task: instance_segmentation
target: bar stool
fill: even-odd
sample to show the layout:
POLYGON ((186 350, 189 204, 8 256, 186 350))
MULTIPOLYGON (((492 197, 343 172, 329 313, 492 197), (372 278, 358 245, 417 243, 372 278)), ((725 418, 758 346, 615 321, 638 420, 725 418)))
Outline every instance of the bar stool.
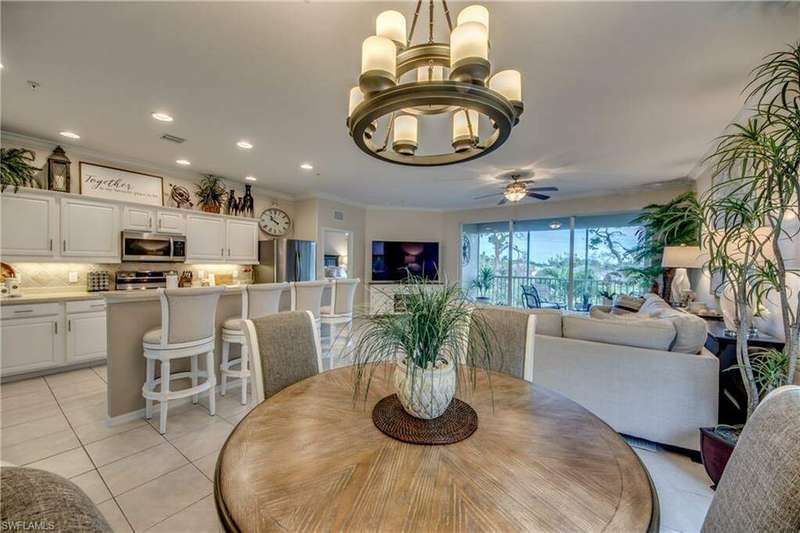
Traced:
POLYGON ((334 279, 331 283, 331 294, 330 305, 321 307, 320 312, 320 319, 321 325, 328 325, 329 333, 326 341, 329 347, 333 346, 335 339, 336 326, 340 324, 351 325, 353 319, 354 299, 355 291, 361 279, 334 279))
POLYGON ((330 281, 324 280, 316 281, 294 282, 290 283, 291 297, 291 311, 310 311, 314 317, 315 324, 319 329, 320 321, 320 312, 323 293, 324 289, 329 286, 330 281))
POLYGON ((280 301, 283 291, 289 288, 289 283, 268 283, 247 285, 242 288, 242 303, 241 318, 230 318, 224 322, 222 332, 222 358, 220 366, 221 382, 221 395, 225 395, 227 391, 227 381, 228 377, 241 379, 241 405, 247 405, 247 381, 250 376, 248 350, 245 339, 242 321, 279 312, 280 301), (241 357, 237 359, 229 359, 230 344, 239 344, 241 357), (230 367, 239 365, 239 371, 230 367))
POLYGON ((152 401, 158 399, 160 410, 160 433, 165 434, 169 400, 193 396, 193 403, 197 403, 199 393, 209 390, 209 415, 215 415, 215 387, 216 383, 214 369, 215 324, 217 304, 224 287, 203 288, 158 289, 161 305, 161 327, 147 331, 143 338, 143 352, 146 359, 146 380, 142 388, 142 394, 145 399, 145 414, 147 419, 152 419, 152 401), (190 372, 170 373, 171 360, 180 358, 191 358, 191 368, 190 372), (171 380, 191 377, 191 388, 174 391, 169 390, 171 380), (198 355, 206 356, 205 373, 198 370, 198 355), (155 378, 155 361, 160 361, 160 378, 155 378), (207 381, 198 385, 198 379, 204 375, 207 381))

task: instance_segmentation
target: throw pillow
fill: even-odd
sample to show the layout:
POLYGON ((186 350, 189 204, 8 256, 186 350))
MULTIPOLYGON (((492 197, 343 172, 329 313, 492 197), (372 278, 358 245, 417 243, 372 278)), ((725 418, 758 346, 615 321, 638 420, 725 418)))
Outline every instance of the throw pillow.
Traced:
POLYGON ((677 331, 669 320, 655 319, 633 320, 601 320, 578 316, 565 315, 563 319, 564 337, 574 339, 657 350, 668 351, 674 340, 677 331))
POLYGON ((616 295, 614 298, 612 303, 611 314, 620 315, 639 312, 639 310, 645 302, 643 298, 627 295, 616 295))

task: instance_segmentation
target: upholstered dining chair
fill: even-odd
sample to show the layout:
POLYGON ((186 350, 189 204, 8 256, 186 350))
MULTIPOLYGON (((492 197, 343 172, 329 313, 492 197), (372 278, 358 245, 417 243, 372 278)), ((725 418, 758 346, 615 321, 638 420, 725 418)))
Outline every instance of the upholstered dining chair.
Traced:
POLYGON ((241 405, 247 405, 247 383, 251 375, 249 368, 248 354, 242 327, 243 320, 267 315, 279 312, 281 297, 284 291, 289 288, 289 283, 264 283, 246 285, 242 287, 241 303, 241 317, 230 318, 223 323, 222 336, 222 351, 220 367, 221 381, 221 395, 225 395, 227 391, 227 381, 228 377, 241 379, 241 405), (230 344, 238 344, 240 348, 240 357, 236 359, 230 359, 230 344))
POLYGON ((719 483, 702 528, 703 533, 735 533, 756 532, 787 533, 800 531, 800 386, 790 385, 777 389, 768 395, 756 409, 745 426, 719 483))
POLYGON ((291 301, 291 311, 309 311, 313 314, 316 325, 319 325, 322 300, 324 289, 330 286, 330 282, 326 280, 315 281, 295 282, 290 283, 291 301))
MULTIPOLYGON (((486 326, 490 336, 489 340, 492 345, 489 368, 493 370, 511 375, 529 382, 533 382, 533 364, 536 315, 517 308, 494 306, 476 306, 472 312, 472 321, 479 320, 486 326)), ((487 357, 484 344, 472 327, 469 334, 469 344, 468 348, 470 356, 479 360, 487 357)))
POLYGON ((225 286, 202 288, 157 289, 160 297, 161 309, 161 327, 147 331, 142 340, 143 352, 146 362, 146 380, 142 387, 142 394, 145 399, 145 417, 151 419, 153 399, 159 401, 160 415, 160 434, 166 433, 168 401, 191 396, 193 403, 197 403, 199 393, 209 391, 209 415, 215 415, 215 389, 216 383, 214 357, 216 329, 215 321, 218 301, 225 288, 225 286), (189 357, 192 369, 188 372, 171 373, 171 360, 189 357), (171 380, 190 378, 192 387, 173 391, 170 386, 171 380), (205 357, 205 373, 198 369, 198 358, 201 354, 205 357), (160 361, 160 378, 155 377, 155 361, 160 361), (204 383, 197 384, 203 374, 206 379, 204 383))
POLYGON ((311 311, 289 311, 243 321, 246 340, 251 359, 254 382, 254 393, 258 402, 263 401, 290 385, 322 372, 322 363, 319 330, 315 323, 315 319, 311 311))

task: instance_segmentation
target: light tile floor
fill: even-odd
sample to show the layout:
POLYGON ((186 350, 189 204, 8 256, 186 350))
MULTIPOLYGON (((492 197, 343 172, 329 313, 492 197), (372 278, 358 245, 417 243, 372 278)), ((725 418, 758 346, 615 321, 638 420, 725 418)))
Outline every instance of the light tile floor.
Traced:
MULTIPOLYGON (((209 417, 204 402, 199 405, 186 404, 170 408, 167 433, 163 436, 157 432, 157 416, 150 422, 139 420, 111 428, 105 427, 105 366, 13 383, 0 386, 0 459, 6 462, 49 470, 71 479, 89 495, 116 531, 221 532, 212 497, 213 475, 218 450, 234 426, 253 406, 239 404, 239 389, 232 389, 226 397, 217 396, 217 416, 209 417)), ((633 446, 650 472, 660 499, 662 532, 698 532, 713 495, 702 466, 681 455, 653 446, 633 446)), ((330 368, 332 359, 326 358, 323 366, 330 368)))

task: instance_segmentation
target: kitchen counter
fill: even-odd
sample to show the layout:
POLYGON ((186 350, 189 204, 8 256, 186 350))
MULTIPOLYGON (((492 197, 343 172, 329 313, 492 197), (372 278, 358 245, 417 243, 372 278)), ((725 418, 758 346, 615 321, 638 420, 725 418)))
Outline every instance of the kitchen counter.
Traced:
POLYGON ((37 290, 23 290, 23 295, 16 297, 4 297, 0 298, 0 305, 4 306, 9 305, 63 302, 71 301, 103 299, 106 293, 100 292, 89 292, 85 290, 67 290, 61 289, 40 291, 38 288, 37 290))
MULTIPOLYGON (((158 300, 159 296, 157 290, 122 290, 108 291, 94 294, 101 294, 105 299, 108 304, 127 303, 141 301, 158 300)), ((243 285, 227 285, 224 294, 240 294, 243 285)))

